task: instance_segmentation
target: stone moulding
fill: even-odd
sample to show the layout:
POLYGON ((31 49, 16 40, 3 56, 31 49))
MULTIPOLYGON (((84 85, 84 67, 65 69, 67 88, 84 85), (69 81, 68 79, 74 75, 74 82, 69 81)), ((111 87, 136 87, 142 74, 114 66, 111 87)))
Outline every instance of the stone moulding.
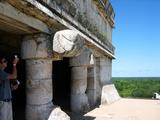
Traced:
POLYGON ((83 48, 84 44, 84 38, 79 35, 76 31, 70 30, 61 30, 63 31, 59 31, 55 33, 53 40, 53 51, 58 53, 62 55, 64 57, 71 57, 79 55, 83 48))

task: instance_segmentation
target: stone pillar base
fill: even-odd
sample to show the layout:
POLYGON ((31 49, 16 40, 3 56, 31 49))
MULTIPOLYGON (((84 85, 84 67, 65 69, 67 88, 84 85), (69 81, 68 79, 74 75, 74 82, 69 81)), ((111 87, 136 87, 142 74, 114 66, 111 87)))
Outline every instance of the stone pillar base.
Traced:
POLYGON ((114 85, 115 84, 109 84, 111 85, 107 85, 103 86, 102 91, 101 100, 101 104, 110 104, 119 100, 120 98, 120 97, 114 85))
POLYGON ((48 120, 48 117, 50 113, 53 108, 53 106, 52 102, 49 103, 41 105, 31 105, 27 104, 26 107, 26 119, 29 120, 48 120))
POLYGON ((89 108, 88 98, 86 94, 71 94, 71 107, 73 112, 78 113, 83 113, 88 112, 88 111, 90 107, 89 108))

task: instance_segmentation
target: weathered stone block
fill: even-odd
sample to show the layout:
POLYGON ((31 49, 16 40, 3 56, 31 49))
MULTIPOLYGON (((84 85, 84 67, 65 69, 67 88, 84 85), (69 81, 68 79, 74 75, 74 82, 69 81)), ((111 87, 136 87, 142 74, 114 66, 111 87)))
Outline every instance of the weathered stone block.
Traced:
POLYGON ((120 97, 114 85, 115 84, 109 84, 111 85, 107 85, 103 86, 102 90, 101 103, 103 104, 107 103, 108 104, 112 103, 120 99, 120 97))
POLYGON ((83 48, 84 42, 84 38, 78 34, 78 32, 71 30, 61 30, 63 31, 59 31, 55 33, 53 40, 53 51, 58 53, 64 56, 65 57, 71 57, 79 55, 83 48))
POLYGON ((58 107, 57 107, 53 109, 48 119, 49 120, 70 120, 70 117, 58 107))

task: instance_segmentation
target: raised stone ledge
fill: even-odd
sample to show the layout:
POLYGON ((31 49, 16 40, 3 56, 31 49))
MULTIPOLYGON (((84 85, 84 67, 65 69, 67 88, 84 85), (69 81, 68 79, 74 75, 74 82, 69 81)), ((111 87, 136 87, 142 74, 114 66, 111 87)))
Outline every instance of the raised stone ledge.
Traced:
POLYGON ((103 86, 102 91, 101 100, 101 104, 110 104, 115 102, 119 100, 120 98, 120 97, 116 89, 114 84, 109 84, 111 85, 107 85, 103 86))

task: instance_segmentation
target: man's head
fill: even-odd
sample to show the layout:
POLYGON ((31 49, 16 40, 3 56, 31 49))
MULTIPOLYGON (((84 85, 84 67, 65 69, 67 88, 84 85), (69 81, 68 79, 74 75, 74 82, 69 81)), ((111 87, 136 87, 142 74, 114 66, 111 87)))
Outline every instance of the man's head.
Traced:
POLYGON ((0 55, 0 69, 2 69, 2 70, 6 68, 7 66, 7 61, 5 57, 6 56, 0 55))

